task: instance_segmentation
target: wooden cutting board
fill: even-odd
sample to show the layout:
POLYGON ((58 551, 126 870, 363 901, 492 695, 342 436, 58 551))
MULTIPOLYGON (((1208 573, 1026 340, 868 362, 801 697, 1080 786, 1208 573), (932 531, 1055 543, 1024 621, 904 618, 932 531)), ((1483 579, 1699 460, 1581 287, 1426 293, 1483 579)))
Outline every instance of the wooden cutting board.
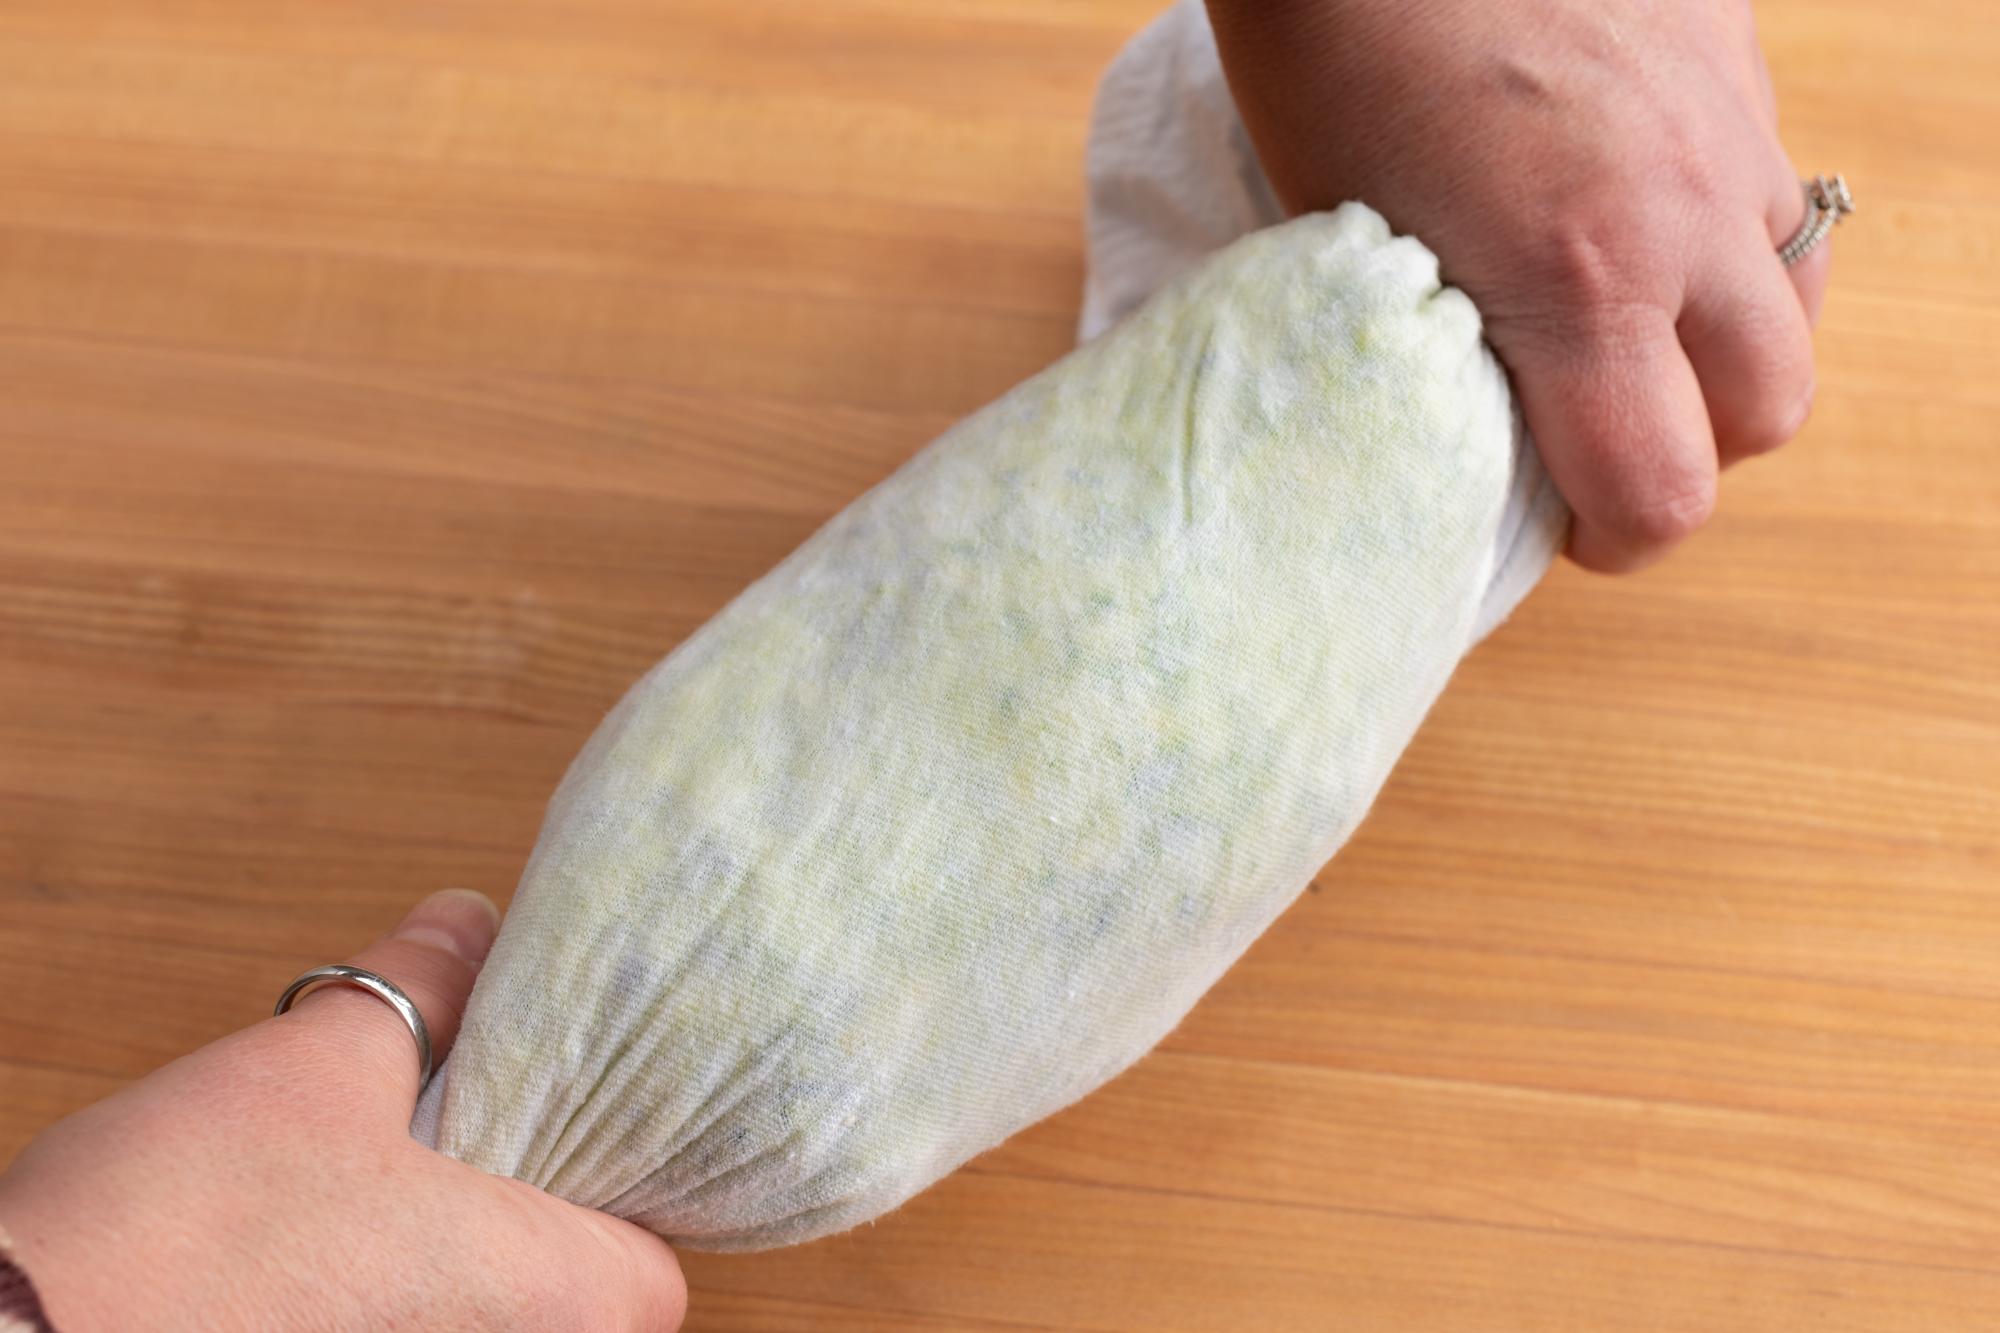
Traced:
MULTIPOLYGON (((1067 350, 1080 290, 1081 149, 1094 77, 1153 6, 1133 0, 423 0, 7 0, 0 27, 0 1161, 52 1119, 263 1013, 292 974, 357 947, 432 887, 467 883, 505 898, 559 772, 625 683, 836 510, 946 424, 1067 350)), ((1465 667, 1353 845, 1155 1056, 862 1233, 773 1256, 689 1257, 694 1329, 1962 1330, 2000 1325, 2000 163, 2000 26, 1983 0, 1772 0, 1758 11, 1798 166, 1848 172, 1864 212, 1839 232, 1813 421, 1792 449, 1730 473, 1714 525, 1661 569, 1615 582, 1563 568, 1465 667)))

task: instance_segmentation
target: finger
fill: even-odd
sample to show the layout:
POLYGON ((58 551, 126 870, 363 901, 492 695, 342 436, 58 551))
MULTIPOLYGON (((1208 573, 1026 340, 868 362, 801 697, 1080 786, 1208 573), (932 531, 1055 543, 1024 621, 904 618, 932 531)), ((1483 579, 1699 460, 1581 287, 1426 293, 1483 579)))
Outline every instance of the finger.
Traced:
MULTIPOLYGON (((654 1333, 674 1333, 685 1317, 687 1298, 685 1280, 675 1253, 663 1239, 633 1224, 599 1212, 578 1209, 595 1243, 592 1248, 603 1260, 601 1280, 593 1284, 606 1299, 606 1309, 617 1312, 617 1326, 654 1333)), ((593 1327, 614 1327, 610 1320, 600 1320, 593 1327)))
POLYGON ((1515 380, 1525 417, 1551 475, 1575 514, 1569 553, 1581 566, 1607 572, 1630 571, 1654 561, 1706 521, 1714 505, 1717 465, 1704 402, 1671 321, 1663 310, 1633 307, 1622 317, 1579 330, 1567 341, 1542 335, 1499 349, 1515 380))
MULTIPOLYGON (((1766 221, 1772 245, 1777 248, 1795 235, 1806 218, 1809 207, 1803 189, 1789 163, 1781 159, 1777 174, 1780 178, 1772 192, 1766 215, 1766 221)), ((1829 236, 1808 255, 1785 271, 1803 309, 1809 330, 1817 327, 1830 275, 1832 241, 1829 236)))
POLYGON ((1750 220, 1739 235, 1713 252, 1701 272, 1692 280, 1676 327, 1703 394, 1719 461, 1724 466, 1779 447, 1795 435, 1809 413, 1814 384, 1812 335, 1800 296, 1767 242, 1762 218, 1750 220))
MULTIPOLYGON (((287 1025, 300 1056, 329 1061, 335 1076, 329 1079, 328 1095, 341 1095, 357 1113, 390 1115, 399 1125, 407 1123, 420 1089, 420 1068, 415 1039, 400 1015, 379 997, 353 987, 323 984, 307 992, 287 1014, 271 1022, 287 1025)), ((447 1055, 480 966, 498 933, 499 913, 490 900, 471 890, 451 889, 433 895, 417 905, 389 935, 347 960, 351 965, 377 973, 402 988, 422 1014, 431 1039, 434 1067, 447 1055)))

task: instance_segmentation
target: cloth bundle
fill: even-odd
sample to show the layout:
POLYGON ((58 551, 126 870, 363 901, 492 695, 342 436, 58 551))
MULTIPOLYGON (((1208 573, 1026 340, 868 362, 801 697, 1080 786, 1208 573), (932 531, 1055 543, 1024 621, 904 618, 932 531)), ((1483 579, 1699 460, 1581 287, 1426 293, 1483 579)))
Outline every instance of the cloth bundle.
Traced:
MULTIPOLYGON (((1158 42, 1200 48, 1198 5, 1156 24, 1108 75, 1092 145, 1093 283, 1086 319, 1117 325, 952 429, 843 512, 654 668, 605 720, 564 779, 448 1062, 421 1101, 414 1132, 450 1155, 621 1216, 696 1249, 756 1249, 807 1240, 868 1220, 1127 1067, 1169 1030, 1349 836, 1463 653, 1547 568, 1565 523, 1466 297, 1439 284, 1435 259, 1359 202, 1245 236, 1138 301, 1173 246, 1145 241, 1177 193, 1211 189, 1142 127, 1184 114, 1202 62, 1160 63, 1158 42), (1151 171, 1166 192, 1150 206, 1136 192, 1151 171)), ((1176 241, 1206 250, 1213 228, 1176 241)))

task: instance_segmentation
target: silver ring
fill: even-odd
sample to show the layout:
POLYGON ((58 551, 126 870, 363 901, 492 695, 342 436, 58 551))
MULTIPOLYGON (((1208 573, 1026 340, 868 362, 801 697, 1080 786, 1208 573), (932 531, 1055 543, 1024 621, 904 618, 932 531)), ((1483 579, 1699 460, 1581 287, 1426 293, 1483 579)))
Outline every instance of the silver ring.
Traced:
POLYGON ((1807 214, 1794 235, 1776 250, 1781 261, 1787 268, 1796 264, 1823 242, 1842 219, 1856 211, 1854 199, 1843 175, 1819 175, 1810 181, 1801 181, 1807 204, 1807 214))
POLYGON ((301 994, 311 987, 322 983, 345 984, 367 991, 384 1001, 402 1017, 416 1042, 420 1068, 420 1086, 428 1082, 432 1072, 432 1044, 423 1016, 409 996, 398 986, 375 972, 343 964, 333 964, 310 969, 292 981, 279 998, 274 1009, 274 1017, 285 1014, 301 994))

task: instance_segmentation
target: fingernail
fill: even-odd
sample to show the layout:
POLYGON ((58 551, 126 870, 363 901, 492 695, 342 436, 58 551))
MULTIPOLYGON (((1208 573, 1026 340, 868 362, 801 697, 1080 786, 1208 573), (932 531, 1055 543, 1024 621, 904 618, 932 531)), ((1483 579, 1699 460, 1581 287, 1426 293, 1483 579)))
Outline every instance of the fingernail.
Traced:
POLYGON ((432 894, 411 911, 393 933, 393 938, 420 943, 443 950, 469 963, 481 963, 489 951, 499 928, 500 914, 494 903, 483 894, 472 890, 455 888, 432 894))

